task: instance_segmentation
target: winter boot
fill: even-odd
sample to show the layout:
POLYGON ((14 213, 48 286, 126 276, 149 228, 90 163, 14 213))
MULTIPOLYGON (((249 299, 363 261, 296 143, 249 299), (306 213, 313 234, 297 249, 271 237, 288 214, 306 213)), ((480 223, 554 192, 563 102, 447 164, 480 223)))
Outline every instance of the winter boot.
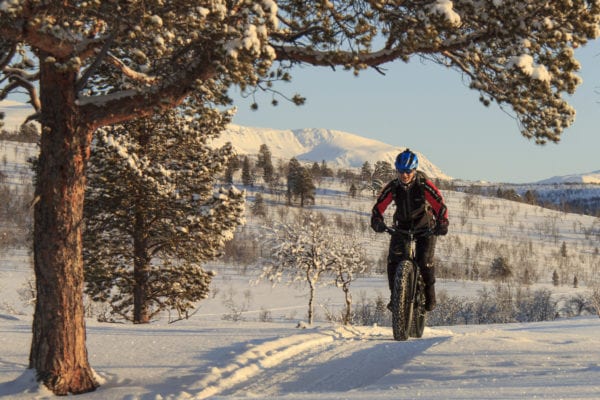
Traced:
POLYGON ((431 311, 435 308, 436 304, 435 289, 434 283, 430 285, 426 285, 425 290, 425 307, 426 311, 431 311))

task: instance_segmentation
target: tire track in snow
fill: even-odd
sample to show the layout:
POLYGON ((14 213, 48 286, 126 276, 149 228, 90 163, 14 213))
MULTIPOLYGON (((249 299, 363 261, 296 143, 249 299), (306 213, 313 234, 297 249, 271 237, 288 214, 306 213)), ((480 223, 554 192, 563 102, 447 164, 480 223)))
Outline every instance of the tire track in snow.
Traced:
POLYGON ((339 327, 331 329, 319 330, 313 332, 300 334, 282 338, 258 345, 237 356, 231 363, 221 368, 212 368, 208 375, 190 386, 190 390, 168 398, 179 399, 205 399, 245 382, 267 369, 273 368, 298 355, 340 340, 345 340, 356 337, 359 333, 354 329, 347 327, 339 327), (194 394, 194 389, 199 390, 194 394))
POLYGON ((389 356, 387 347, 397 345, 391 338, 391 331, 387 328, 346 327, 342 326, 328 329, 320 329, 267 342, 254 346, 236 357, 226 366, 219 368, 213 367, 206 376, 189 386, 188 390, 166 398, 171 399, 205 399, 223 392, 240 386, 268 370, 268 374, 240 390, 247 394, 248 389, 264 394, 282 389, 281 385, 274 383, 286 382, 289 386, 282 391, 311 391, 311 387, 306 387, 306 381, 311 382, 310 386, 314 389, 330 386, 333 378, 348 390, 361 385, 373 382, 395 366, 400 365, 433 344, 422 339, 419 344, 410 351, 405 350, 401 359, 389 356), (332 370, 326 365, 348 356, 354 356, 357 351, 362 353, 357 358, 372 366, 377 365, 376 370, 365 371, 364 364, 350 370, 333 368, 332 372, 324 372, 332 370), (304 376, 303 370, 311 370, 310 376, 304 376), (375 350, 371 349, 377 344, 384 345, 375 350))

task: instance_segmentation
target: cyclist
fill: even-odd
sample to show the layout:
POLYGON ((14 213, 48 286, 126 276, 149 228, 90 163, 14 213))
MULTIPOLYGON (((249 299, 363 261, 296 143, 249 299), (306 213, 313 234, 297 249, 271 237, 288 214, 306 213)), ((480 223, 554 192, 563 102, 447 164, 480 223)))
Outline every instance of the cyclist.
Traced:
MULTIPOLYGON (((398 177, 389 182, 381 191, 372 210, 371 223, 372 229, 377 232, 384 232, 386 227, 383 215, 390 203, 394 201, 396 208, 393 217, 394 227, 405 230, 417 230, 429 228, 434 235, 427 234, 416 237, 416 252, 415 257, 425 284, 426 310, 431 312, 435 307, 436 303, 435 294, 435 271, 433 261, 437 235, 446 235, 448 231, 448 213, 442 196, 439 190, 427 176, 421 171, 417 171, 418 165, 418 156, 407 148, 396 157, 395 164, 398 177)), ((396 269, 399 262, 409 256, 410 246, 410 240, 406 235, 398 234, 392 234, 389 248, 387 270, 389 287, 391 292, 396 269)))

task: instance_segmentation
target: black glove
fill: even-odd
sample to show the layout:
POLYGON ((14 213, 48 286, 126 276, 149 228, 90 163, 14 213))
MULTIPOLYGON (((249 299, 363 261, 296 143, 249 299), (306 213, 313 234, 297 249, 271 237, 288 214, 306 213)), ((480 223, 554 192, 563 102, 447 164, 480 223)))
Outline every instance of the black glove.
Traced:
POLYGON ((445 220, 439 220, 436 225, 435 231, 435 235, 437 235, 442 236, 447 234, 448 232, 448 228, 449 224, 448 220, 443 219, 445 220))
POLYGON ((375 232, 380 233, 384 232, 386 228, 384 221, 378 218, 372 218, 371 221, 371 227, 375 232))

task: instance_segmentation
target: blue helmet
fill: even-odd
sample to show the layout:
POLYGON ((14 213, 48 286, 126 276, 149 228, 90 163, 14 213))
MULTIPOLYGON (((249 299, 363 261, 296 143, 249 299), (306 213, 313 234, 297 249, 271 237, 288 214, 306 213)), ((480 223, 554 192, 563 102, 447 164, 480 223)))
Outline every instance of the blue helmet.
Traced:
POLYGON ((416 154, 411 151, 407 147, 407 149, 398 155, 395 162, 395 167, 398 172, 405 172, 417 169, 418 165, 418 158, 416 154))

